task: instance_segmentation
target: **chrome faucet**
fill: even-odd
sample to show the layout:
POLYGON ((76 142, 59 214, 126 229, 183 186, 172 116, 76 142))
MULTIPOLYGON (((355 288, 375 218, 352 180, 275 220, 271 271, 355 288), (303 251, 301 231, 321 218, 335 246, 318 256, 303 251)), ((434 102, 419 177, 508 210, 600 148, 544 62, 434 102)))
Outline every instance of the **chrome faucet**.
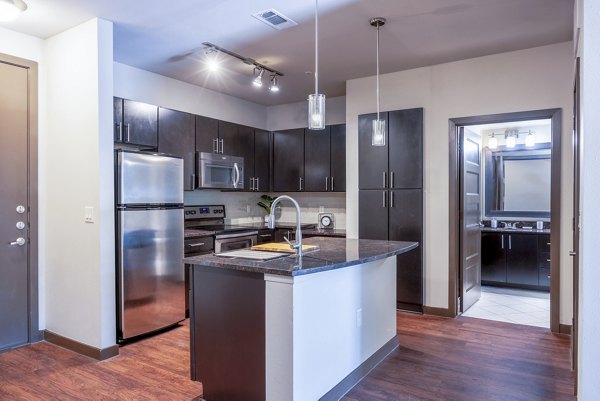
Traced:
POLYGON ((287 195, 283 195, 278 197, 272 202, 268 222, 268 228, 275 229, 275 213, 276 207, 279 202, 284 199, 291 201, 294 205, 296 209, 296 243, 291 243, 288 238, 284 237, 286 241, 290 246, 291 249, 296 249, 297 256, 302 257, 302 241, 301 224, 300 207, 296 200, 287 195))

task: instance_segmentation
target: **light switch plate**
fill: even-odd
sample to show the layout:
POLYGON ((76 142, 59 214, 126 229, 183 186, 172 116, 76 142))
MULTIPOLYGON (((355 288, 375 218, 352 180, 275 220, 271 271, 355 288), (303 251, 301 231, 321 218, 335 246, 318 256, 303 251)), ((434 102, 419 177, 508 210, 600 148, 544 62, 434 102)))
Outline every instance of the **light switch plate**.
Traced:
POLYGON ((84 220, 86 223, 94 223, 94 207, 90 206, 85 206, 84 211, 85 215, 84 220))

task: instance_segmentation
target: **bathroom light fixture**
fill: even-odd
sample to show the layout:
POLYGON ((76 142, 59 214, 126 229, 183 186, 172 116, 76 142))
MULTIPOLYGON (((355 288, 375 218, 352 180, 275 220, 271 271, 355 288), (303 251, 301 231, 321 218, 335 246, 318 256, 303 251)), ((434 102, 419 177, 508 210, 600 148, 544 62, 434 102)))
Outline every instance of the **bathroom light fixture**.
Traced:
POLYGON ((308 128, 314 130, 321 130, 325 128, 325 102, 326 98, 325 94, 319 94, 318 91, 318 0, 315 0, 315 70, 314 74, 315 80, 315 90, 314 94, 309 94, 308 99, 308 128))
POLYGON ((269 90, 272 92, 279 92, 280 89, 278 85, 277 77, 274 73, 271 77, 271 83, 269 87, 269 90))
POLYGON ((27 4, 22 0, 0 0, 0 21, 3 22, 11 21, 15 19, 23 12, 27 10, 27 4))
POLYGON ((511 132, 511 131, 507 129, 505 134, 506 142, 506 147, 509 148, 514 148, 516 145, 516 140, 518 136, 518 132, 511 132))
POLYGON ((380 118, 380 84, 379 61, 379 35, 380 27, 384 25, 387 19, 381 17, 377 17, 370 20, 371 25, 377 28, 376 57, 376 86, 377 108, 377 118, 372 121, 372 146, 385 146, 386 140, 386 121, 380 118))
POLYGON ((277 77, 282 77, 284 74, 276 70, 258 62, 251 58, 244 57, 236 53, 208 42, 202 43, 207 57, 206 64, 209 70, 214 71, 218 70, 220 67, 220 62, 218 58, 218 54, 222 53, 237 59, 248 65, 254 67, 255 78, 252 80, 252 84, 257 87, 262 87, 262 77, 265 71, 271 74, 271 84, 269 88, 272 92, 276 92, 280 89, 277 84, 277 77), (258 71, 258 76, 255 75, 258 71))
POLYGON ((260 68, 255 68, 255 72, 257 70, 259 71, 258 76, 257 76, 253 79, 252 84, 256 87, 262 87, 262 77, 264 73, 264 69, 260 68))
POLYGON ((496 137, 495 138, 495 133, 493 132, 489 139, 488 143, 488 147, 491 149, 496 149, 498 146, 498 141, 496 137))
POLYGON ((530 130, 529 131, 525 139, 525 143, 526 147, 531 147, 535 146, 536 142, 534 133, 530 130))

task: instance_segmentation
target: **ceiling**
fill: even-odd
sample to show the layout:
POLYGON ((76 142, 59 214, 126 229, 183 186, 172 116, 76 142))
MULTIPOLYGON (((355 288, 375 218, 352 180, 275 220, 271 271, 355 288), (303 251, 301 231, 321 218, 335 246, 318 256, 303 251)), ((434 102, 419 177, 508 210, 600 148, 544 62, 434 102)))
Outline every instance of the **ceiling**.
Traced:
MULTIPOLYGON (((116 61, 265 105, 281 104, 304 100, 314 88, 314 0, 309 0, 179 0, 166 2, 157 0, 25 0, 30 8, 15 21, 0 26, 43 38, 47 38, 96 16, 114 22, 114 57, 116 61), (250 85, 254 69, 240 61, 224 56, 221 73, 210 73, 204 66, 203 42, 210 42, 274 68, 286 75, 279 80, 281 91, 276 94, 270 93, 264 85, 260 90, 250 85), (250 15, 272 7, 297 22, 296 26, 278 32, 250 15)), ((345 80, 375 75, 375 29, 369 25, 369 19, 376 16, 386 17, 387 23, 381 30, 381 72, 384 73, 572 40, 573 0, 321 0, 319 4, 320 55, 319 66, 320 92, 330 97, 345 95, 345 80)))

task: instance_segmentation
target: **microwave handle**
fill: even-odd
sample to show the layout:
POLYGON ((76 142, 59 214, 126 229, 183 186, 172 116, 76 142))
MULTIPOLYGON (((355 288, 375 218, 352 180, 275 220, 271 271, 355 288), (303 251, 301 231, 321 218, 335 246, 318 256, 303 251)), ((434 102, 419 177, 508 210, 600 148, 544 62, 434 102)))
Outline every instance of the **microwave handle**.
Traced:
POLYGON ((234 163, 234 180, 233 184, 234 188, 237 188, 239 184, 240 177, 240 173, 239 168, 237 163, 234 163))

